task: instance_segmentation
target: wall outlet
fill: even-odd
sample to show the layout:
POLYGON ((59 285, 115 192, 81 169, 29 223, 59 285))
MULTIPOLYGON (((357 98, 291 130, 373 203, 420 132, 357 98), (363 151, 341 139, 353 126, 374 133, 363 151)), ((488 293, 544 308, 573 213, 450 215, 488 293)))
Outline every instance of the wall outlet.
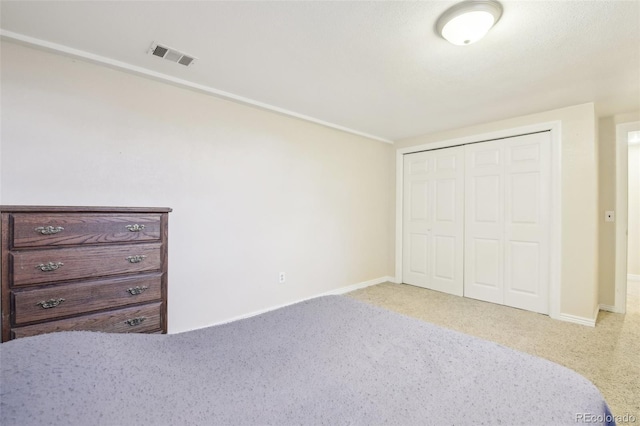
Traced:
POLYGON ((285 272, 280 272, 279 275, 279 283, 281 284, 285 283, 286 279, 286 275, 285 272))
POLYGON ((605 211, 605 222, 614 222, 615 220, 615 212, 613 211, 605 211))

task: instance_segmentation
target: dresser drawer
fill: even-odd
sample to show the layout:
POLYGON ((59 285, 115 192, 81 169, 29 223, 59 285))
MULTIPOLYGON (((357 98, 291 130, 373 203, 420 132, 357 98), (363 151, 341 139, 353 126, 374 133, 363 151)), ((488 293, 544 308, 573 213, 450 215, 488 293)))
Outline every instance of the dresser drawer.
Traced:
POLYGON ((133 304, 150 302, 161 299, 161 291, 162 273, 157 273, 148 274, 125 278, 116 278, 59 285, 33 290, 20 290, 12 292, 14 311, 14 324, 19 325, 32 322, 52 319, 133 304))
POLYGON ((153 303, 146 305, 120 309, 61 320, 28 326, 12 328, 12 333, 14 338, 24 337, 53 332, 77 330, 110 332, 115 333, 145 333, 161 331, 161 313, 162 303, 153 303))
POLYGON ((13 278, 12 287, 33 284, 64 281, 85 278, 161 270, 161 243, 147 243, 115 246, 91 246, 42 250, 15 251, 9 254, 9 262, 13 272, 13 278))
POLYGON ((83 330, 125 332, 167 333, 167 291, 168 225, 170 208, 160 207, 58 206, 5 206, 0 206, 1 266, 0 322, 2 343, 15 338, 62 330, 83 330))
POLYGON ((10 215, 11 226, 13 235, 11 245, 15 248, 59 246, 103 243, 160 240, 161 236, 161 214, 78 214, 34 213, 16 213, 10 215))

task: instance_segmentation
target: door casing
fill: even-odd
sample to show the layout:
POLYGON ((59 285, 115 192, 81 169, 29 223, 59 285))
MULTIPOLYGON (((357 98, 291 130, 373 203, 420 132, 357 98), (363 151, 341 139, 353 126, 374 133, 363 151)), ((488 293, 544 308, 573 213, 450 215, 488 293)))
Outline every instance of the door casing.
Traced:
POLYGON ((607 310, 619 313, 626 313, 627 285, 627 257, 628 205, 628 132, 640 130, 640 122, 619 123, 616 127, 616 221, 615 228, 616 236, 615 259, 615 293, 613 310, 609 306, 607 310))

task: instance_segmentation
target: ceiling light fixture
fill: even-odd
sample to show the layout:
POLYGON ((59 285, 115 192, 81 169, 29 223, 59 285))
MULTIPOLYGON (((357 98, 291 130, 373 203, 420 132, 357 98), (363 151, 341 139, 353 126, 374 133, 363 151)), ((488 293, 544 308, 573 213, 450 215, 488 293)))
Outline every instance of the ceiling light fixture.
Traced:
POLYGON ((446 10, 438 19, 436 23, 436 32, 454 45, 467 45, 475 42, 479 40, 497 23, 501 16, 503 10, 501 5, 498 1, 492 0, 469 0, 457 4, 446 10))

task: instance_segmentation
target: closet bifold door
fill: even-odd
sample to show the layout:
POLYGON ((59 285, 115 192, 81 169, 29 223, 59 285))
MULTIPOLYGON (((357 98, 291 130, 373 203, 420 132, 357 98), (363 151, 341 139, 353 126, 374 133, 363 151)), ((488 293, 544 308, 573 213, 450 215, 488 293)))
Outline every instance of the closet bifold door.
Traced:
POLYGON ((474 144, 465 146, 465 241, 464 292, 465 297, 501 304, 504 302, 504 270, 503 266, 504 252, 504 142, 500 140, 474 144))
POLYGON ((403 161, 403 283, 414 285, 461 296, 463 292, 463 237, 464 215, 464 147, 451 148, 406 154, 403 161))
POLYGON ((465 251, 464 296, 547 314, 548 314, 550 221, 550 132, 543 132, 493 141, 474 144, 465 146, 465 251))

